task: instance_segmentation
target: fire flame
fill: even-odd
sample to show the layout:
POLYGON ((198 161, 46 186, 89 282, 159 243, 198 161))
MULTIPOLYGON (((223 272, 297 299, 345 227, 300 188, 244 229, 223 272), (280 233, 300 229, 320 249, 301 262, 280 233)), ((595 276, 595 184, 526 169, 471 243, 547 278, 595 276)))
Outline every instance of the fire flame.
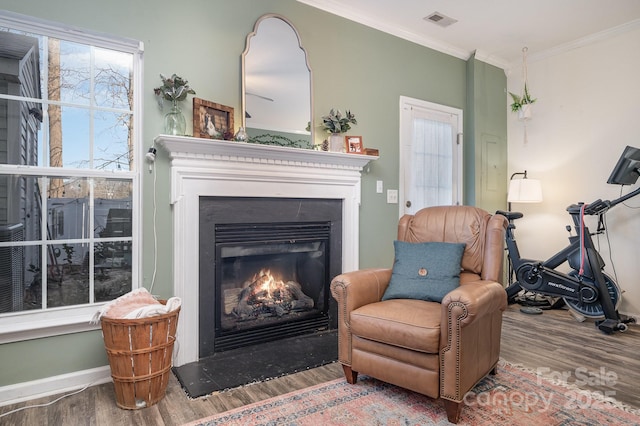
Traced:
POLYGON ((275 293, 282 289, 285 283, 281 279, 275 278, 270 269, 261 269, 258 273, 254 275, 253 280, 254 281, 260 280, 262 282, 258 290, 266 292, 267 299, 275 299, 274 293, 275 293))

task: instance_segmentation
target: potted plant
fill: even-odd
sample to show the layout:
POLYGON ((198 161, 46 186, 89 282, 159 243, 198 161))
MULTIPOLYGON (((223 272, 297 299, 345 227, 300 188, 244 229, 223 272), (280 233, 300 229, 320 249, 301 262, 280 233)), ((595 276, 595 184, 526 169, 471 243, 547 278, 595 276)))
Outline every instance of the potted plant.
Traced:
POLYGON ((344 141, 341 135, 351 129, 351 124, 358 124, 354 114, 347 110, 345 115, 342 115, 341 111, 332 108, 328 115, 322 116, 323 124, 323 129, 330 134, 329 139, 329 150, 335 152, 342 152, 344 148, 344 141))
POLYGON ((512 112, 517 112, 520 119, 527 119, 531 118, 531 105, 537 100, 534 98, 532 98, 528 90, 527 84, 525 82, 523 94, 522 96, 509 92, 510 96, 512 97, 513 103, 510 105, 512 112))
POLYGON ((189 87, 188 82, 175 74, 168 78, 161 74, 162 86, 154 88, 154 92, 157 97, 159 106, 162 110, 164 100, 169 100, 172 104, 171 110, 165 116, 164 122, 166 134, 184 136, 186 129, 186 121, 177 103, 185 100, 189 94, 197 93, 189 87))

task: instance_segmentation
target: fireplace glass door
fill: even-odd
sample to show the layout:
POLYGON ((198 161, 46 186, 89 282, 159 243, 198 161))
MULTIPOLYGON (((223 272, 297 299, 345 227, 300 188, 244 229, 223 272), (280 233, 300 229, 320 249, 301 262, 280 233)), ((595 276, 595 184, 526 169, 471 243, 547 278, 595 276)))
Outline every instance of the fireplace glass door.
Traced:
POLYGON ((329 240, 331 229, 331 222, 299 222, 294 223, 236 224, 216 224, 215 229, 215 290, 216 294, 215 335, 215 352, 305 333, 324 328, 328 326, 329 240))

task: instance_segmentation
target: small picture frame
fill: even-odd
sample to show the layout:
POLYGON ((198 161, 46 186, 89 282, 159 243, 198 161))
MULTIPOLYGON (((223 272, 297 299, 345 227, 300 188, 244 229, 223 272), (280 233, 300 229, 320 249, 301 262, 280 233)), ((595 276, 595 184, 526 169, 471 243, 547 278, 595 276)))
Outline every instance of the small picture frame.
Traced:
POLYGON ((234 108, 194 97, 193 100, 193 131, 194 137, 214 139, 232 139, 234 134, 234 108))
POLYGON ((364 154, 364 148, 361 136, 345 136, 345 152, 352 154, 364 154))

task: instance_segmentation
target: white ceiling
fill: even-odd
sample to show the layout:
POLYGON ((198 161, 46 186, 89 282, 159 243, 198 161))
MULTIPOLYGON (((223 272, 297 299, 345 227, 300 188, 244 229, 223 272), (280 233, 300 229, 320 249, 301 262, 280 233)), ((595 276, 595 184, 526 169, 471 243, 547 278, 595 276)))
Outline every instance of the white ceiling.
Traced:
POLYGON ((475 52, 477 58, 491 64, 507 69, 522 61, 522 49, 527 46, 528 61, 571 49, 627 30, 640 27, 640 0, 404 0, 297 0, 306 4, 466 60, 475 52), (434 11, 459 21, 445 28, 423 19, 434 11))

